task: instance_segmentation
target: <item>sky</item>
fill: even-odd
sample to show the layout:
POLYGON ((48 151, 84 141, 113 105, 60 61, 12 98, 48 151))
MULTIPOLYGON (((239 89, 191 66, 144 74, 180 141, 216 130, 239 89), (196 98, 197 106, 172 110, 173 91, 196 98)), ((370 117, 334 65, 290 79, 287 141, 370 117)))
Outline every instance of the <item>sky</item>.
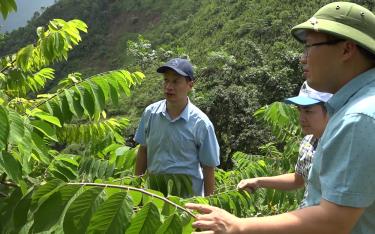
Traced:
POLYGON ((5 32, 9 32, 20 27, 25 26, 28 20, 30 20, 36 11, 40 11, 41 7, 44 7, 49 6, 54 4, 55 0, 16 0, 17 6, 17 12, 12 12, 10 13, 5 21, 1 16, 0 19, 0 32, 4 33, 5 32))

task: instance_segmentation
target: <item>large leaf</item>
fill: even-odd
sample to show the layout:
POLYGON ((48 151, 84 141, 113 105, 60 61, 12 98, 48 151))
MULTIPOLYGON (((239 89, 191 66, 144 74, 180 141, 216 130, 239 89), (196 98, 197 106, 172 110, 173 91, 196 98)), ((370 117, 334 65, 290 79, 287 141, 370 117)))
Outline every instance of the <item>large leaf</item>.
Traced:
POLYGON ((2 198, 0 205, 1 209, 0 210, 1 219, 0 220, 0 229, 1 233, 7 233, 3 230, 10 229, 12 226, 12 214, 17 203, 22 197, 22 193, 20 188, 16 188, 10 195, 9 197, 4 200, 2 198))
POLYGON ((182 233, 182 223, 180 219, 177 214, 173 214, 160 226, 156 233, 157 234, 178 234, 182 233))
POLYGON ((0 106, 0 150, 5 148, 7 145, 9 133, 9 128, 10 130, 9 124, 8 115, 4 107, 2 106, 0 106))
POLYGON ((161 224, 160 218, 160 214, 158 208, 152 203, 147 203, 135 216, 132 220, 131 223, 130 227, 126 230, 126 234, 130 234, 135 233, 144 234, 155 233, 161 224))
POLYGON ((44 141, 37 133, 33 132, 32 131, 31 136, 33 143, 33 150, 36 152, 37 156, 38 159, 46 164, 49 164, 50 160, 48 156, 49 156, 48 151, 49 149, 44 141))
POLYGON ((4 19, 6 19, 8 14, 12 11, 16 11, 17 10, 17 6, 15 0, 1 0, 0 3, 0 10, 2 15, 4 19))
POLYGON ((31 205, 32 198, 32 194, 33 190, 31 189, 17 204, 14 210, 13 215, 13 222, 15 229, 16 227, 15 232, 17 232, 18 234, 19 231, 27 222, 29 211, 29 209, 31 205))
POLYGON ((15 159, 12 155, 5 151, 1 152, 0 153, 0 167, 3 168, 3 169, 12 180, 18 183, 22 178, 22 170, 20 162, 15 159))
POLYGON ((88 228, 87 233, 123 234, 130 224, 130 220, 133 212, 133 205, 131 199, 123 192, 119 192, 114 194, 100 206, 97 212, 93 216, 91 220, 88 228))
POLYGON ((22 118, 17 112, 13 111, 9 111, 10 132, 10 137, 9 139, 10 143, 21 143, 24 137, 25 133, 25 128, 24 123, 22 118))
POLYGON ((77 117, 80 118, 82 117, 84 110, 82 106, 80 104, 80 95, 67 89, 65 89, 64 92, 65 96, 69 106, 70 111, 77 117))
POLYGON ((95 102, 91 92, 85 88, 81 87, 76 87, 75 90, 79 93, 80 97, 81 106, 84 108, 88 116, 92 117, 95 113, 95 102))
POLYGON ((60 95, 59 94, 58 98, 61 109, 62 117, 63 117, 63 121, 64 123, 68 123, 71 122, 73 115, 73 114, 70 110, 70 106, 66 96, 60 95))
POLYGON ((61 126, 60 122, 58 118, 54 116, 39 109, 36 108, 31 111, 28 111, 26 112, 32 116, 39 118, 39 119, 53 124, 59 127, 61 127, 61 126))
POLYGON ((101 196, 103 189, 96 187, 87 190, 81 194, 78 198, 73 201, 66 213, 63 225, 65 233, 75 234, 76 233, 78 234, 85 233, 88 226, 90 220, 93 214, 104 199, 101 196))
POLYGON ((77 192, 81 187, 77 185, 65 185, 59 189, 51 195, 41 204, 37 210, 34 215, 34 223, 32 227, 33 232, 38 232, 47 231, 54 227, 59 221, 67 204, 77 192))
POLYGON ((95 101, 95 105, 96 111, 100 113, 105 107, 105 95, 101 87, 93 82, 92 83, 89 79, 88 84, 90 85, 95 101))
POLYGON ((62 181, 58 179, 54 179, 41 186, 33 193, 32 198, 32 210, 34 210, 42 203, 53 193, 60 187, 64 185, 63 181, 62 181))
POLYGON ((109 97, 110 89, 110 87, 107 81, 101 77, 95 77, 91 80, 94 82, 102 89, 105 99, 105 101, 107 101, 109 97))
POLYGON ((32 122, 31 120, 31 125, 32 125, 47 137, 50 139, 54 140, 54 141, 58 142, 57 136, 56 134, 56 130, 47 123, 43 121, 39 120, 33 120, 32 122))

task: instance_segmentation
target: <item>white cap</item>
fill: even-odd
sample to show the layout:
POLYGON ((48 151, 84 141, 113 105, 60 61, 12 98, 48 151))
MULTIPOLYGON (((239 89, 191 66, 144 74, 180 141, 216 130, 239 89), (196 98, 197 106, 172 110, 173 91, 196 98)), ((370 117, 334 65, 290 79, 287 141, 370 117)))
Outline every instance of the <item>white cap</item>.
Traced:
POLYGON ((321 92, 315 90, 308 86, 307 82, 305 81, 302 85, 298 96, 286 99, 285 102, 289 104, 293 104, 305 106, 312 105, 316 104, 320 102, 326 102, 331 98, 333 94, 329 93, 321 92))

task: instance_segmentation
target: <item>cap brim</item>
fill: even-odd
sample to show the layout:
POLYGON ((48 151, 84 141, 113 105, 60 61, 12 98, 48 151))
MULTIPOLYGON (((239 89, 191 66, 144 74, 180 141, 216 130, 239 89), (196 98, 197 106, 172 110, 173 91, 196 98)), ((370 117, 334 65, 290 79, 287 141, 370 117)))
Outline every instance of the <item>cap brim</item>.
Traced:
POLYGON ((317 24, 312 24, 309 20, 296 26, 292 28, 291 33, 298 41, 305 42, 306 30, 310 30, 323 33, 326 33, 337 37, 355 41, 357 44, 375 54, 375 40, 371 37, 362 32, 347 25, 329 20, 321 19, 317 19, 317 24), (346 35, 351 35, 349 36, 346 35))
POLYGON ((300 96, 296 96, 296 97, 289 98, 284 100, 285 103, 288 104, 292 104, 302 106, 308 106, 320 103, 321 101, 307 97, 300 96))
POLYGON ((164 73, 168 70, 172 70, 181 75, 187 77, 188 77, 190 76, 181 70, 177 68, 170 66, 162 66, 160 67, 156 70, 159 73, 164 73))

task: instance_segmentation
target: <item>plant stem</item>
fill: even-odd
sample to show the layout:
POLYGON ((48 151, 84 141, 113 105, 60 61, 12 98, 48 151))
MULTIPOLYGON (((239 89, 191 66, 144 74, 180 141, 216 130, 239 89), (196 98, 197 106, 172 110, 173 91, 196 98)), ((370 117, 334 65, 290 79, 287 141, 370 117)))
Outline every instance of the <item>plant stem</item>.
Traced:
POLYGON ((113 188, 117 188, 125 190, 130 190, 140 192, 147 195, 161 200, 187 213, 194 218, 196 218, 196 216, 189 210, 171 201, 164 197, 154 194, 143 189, 128 186, 118 185, 109 184, 91 183, 66 183, 72 185, 92 186, 98 187, 102 187, 107 188, 105 187, 113 188))

